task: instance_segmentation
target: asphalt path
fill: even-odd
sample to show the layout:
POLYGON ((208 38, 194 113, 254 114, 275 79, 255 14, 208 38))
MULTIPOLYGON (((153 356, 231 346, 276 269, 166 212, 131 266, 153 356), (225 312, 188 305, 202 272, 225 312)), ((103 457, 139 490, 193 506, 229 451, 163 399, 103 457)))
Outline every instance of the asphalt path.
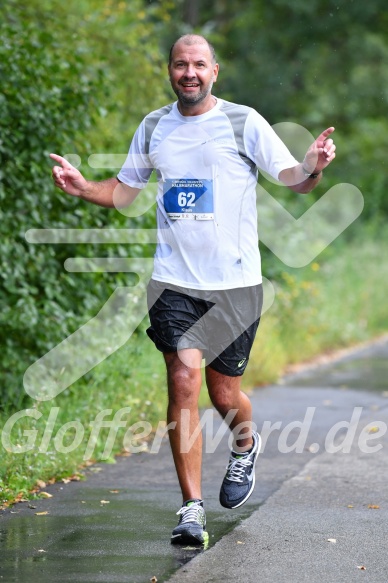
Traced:
POLYGON ((227 432, 218 414, 205 411, 203 489, 211 545, 206 551, 170 546, 170 534, 177 521, 175 514, 182 502, 168 444, 165 438, 156 454, 144 453, 118 459, 116 464, 98 464, 85 471, 86 481, 50 485, 46 490, 53 498, 20 504, 0 513, 1 581, 22 583, 75 581, 79 583, 146 582, 152 580, 178 582, 225 582, 298 583, 303 581, 330 583, 365 581, 384 583, 388 582, 388 500, 387 481, 388 455, 386 427, 388 423, 388 341, 384 339, 332 363, 283 378, 280 384, 255 390, 251 396, 255 421, 264 441, 256 471, 256 489, 243 508, 229 511, 219 506, 218 495, 228 456, 227 432), (216 448, 217 437, 222 438, 216 448))

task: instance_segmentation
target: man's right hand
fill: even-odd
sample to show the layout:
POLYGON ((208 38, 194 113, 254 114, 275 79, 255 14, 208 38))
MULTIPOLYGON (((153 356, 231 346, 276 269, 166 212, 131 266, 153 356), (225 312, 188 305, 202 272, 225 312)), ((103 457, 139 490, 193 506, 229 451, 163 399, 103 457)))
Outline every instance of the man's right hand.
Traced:
POLYGON ((139 193, 140 189, 123 184, 115 177, 109 178, 105 180, 96 182, 86 180, 81 173, 64 158, 55 154, 50 154, 50 157, 62 166, 54 166, 52 170, 52 175, 56 186, 68 194, 81 198, 86 201, 107 208, 115 208, 119 209, 124 208, 130 205, 139 193))
POLYGON ((58 155, 51 153, 50 157, 62 166, 54 166, 52 170, 52 174, 55 185, 66 193, 80 198, 86 190, 88 182, 79 171, 64 158, 58 155))

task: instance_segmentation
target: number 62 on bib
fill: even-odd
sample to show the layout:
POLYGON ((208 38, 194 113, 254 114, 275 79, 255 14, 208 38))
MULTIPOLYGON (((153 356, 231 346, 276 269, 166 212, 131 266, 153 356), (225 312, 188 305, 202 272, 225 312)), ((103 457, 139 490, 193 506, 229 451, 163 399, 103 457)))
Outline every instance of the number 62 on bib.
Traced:
POLYGON ((212 220, 214 216, 213 185, 212 180, 190 179, 167 179, 163 185, 163 201, 166 212, 170 219, 174 220, 181 219, 208 220, 212 220))

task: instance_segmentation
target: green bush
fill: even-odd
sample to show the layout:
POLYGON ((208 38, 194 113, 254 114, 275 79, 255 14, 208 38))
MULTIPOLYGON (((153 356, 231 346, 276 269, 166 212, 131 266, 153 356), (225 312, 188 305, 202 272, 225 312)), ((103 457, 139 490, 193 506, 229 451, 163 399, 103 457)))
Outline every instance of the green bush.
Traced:
MULTIPOLYGON (((89 70, 81 49, 77 49, 76 34, 71 44, 61 30, 61 23, 54 11, 40 14, 39 8, 21 6, 19 2, 7 1, 4 7, 0 27, 2 42, 0 46, 0 75, 2 82, 0 100, 0 217, 2 233, 0 244, 1 265, 0 272, 0 336, 2 347, 2 365, 0 375, 1 407, 20 407, 25 397, 22 387, 22 374, 29 364, 70 333, 79 321, 96 310, 103 297, 107 297, 115 285, 112 279, 102 276, 83 276, 67 274, 63 267, 64 259, 77 253, 77 247, 66 245, 53 247, 26 244, 25 233, 30 228, 73 228, 102 227, 107 221, 107 212, 102 209, 85 205, 55 190, 52 182, 48 155, 50 151, 65 152, 75 150, 73 135, 80 141, 91 126, 94 113, 102 96, 103 79, 101 70, 89 70)), ((96 256, 96 250, 90 249, 89 253, 96 256)))
POLYGON ((115 210, 103 209, 72 198, 55 189, 51 177, 49 153, 76 153, 83 162, 80 169, 90 179, 98 180, 114 175, 117 169, 91 169, 86 161, 91 153, 125 154, 133 132, 145 114, 166 103, 168 82, 165 67, 166 57, 159 51, 156 27, 169 19, 168 4, 150 6, 145 0, 115 3, 92 0, 69 0, 65 5, 57 0, 32 0, 24 6, 14 0, 2 2, 0 61, 1 92, 0 97, 0 214, 2 233, 0 244, 1 261, 0 281, 2 365, 0 375, 0 407, 5 409, 22 407, 26 398, 22 383, 22 376, 27 367, 97 313, 118 285, 132 285, 135 277, 116 273, 67 273, 62 265, 67 257, 107 257, 149 256, 154 249, 141 246, 76 244, 40 245, 26 243, 25 231, 36 228, 66 229, 154 227, 154 211, 130 219, 115 210))

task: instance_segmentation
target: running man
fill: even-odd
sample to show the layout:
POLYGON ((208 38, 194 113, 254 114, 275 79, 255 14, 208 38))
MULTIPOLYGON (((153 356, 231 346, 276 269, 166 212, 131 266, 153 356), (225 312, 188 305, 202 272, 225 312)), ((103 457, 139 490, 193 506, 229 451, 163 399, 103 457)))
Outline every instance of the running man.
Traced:
POLYGON ((335 146, 330 136, 334 128, 325 129, 309 148, 302 163, 297 161, 265 120, 254 109, 215 97, 211 92, 219 72, 214 49, 204 37, 188 34, 178 39, 171 48, 168 69, 171 86, 177 97, 177 101, 147 115, 135 132, 126 162, 117 177, 98 182, 86 181, 80 172, 59 155, 50 155, 59 164, 52 169, 55 184, 66 193, 104 207, 124 207, 130 204, 146 185, 154 168, 158 179, 157 210, 158 241, 152 277, 148 287, 150 326, 147 333, 164 356, 167 370, 169 439, 182 495, 179 523, 172 533, 171 542, 179 544, 205 544, 208 539, 204 506, 201 489, 202 437, 200 431, 190 448, 185 447, 186 435, 192 435, 199 423, 198 400, 201 384, 201 362, 204 357, 206 382, 211 402, 233 431, 233 446, 220 492, 220 503, 226 508, 236 508, 244 504, 252 493, 255 483, 255 463, 260 450, 260 435, 253 429, 250 399, 241 391, 241 378, 246 368, 259 321, 262 302, 262 281, 257 229, 256 190, 258 169, 263 170, 298 193, 308 193, 319 183, 323 171, 335 157, 335 146))

